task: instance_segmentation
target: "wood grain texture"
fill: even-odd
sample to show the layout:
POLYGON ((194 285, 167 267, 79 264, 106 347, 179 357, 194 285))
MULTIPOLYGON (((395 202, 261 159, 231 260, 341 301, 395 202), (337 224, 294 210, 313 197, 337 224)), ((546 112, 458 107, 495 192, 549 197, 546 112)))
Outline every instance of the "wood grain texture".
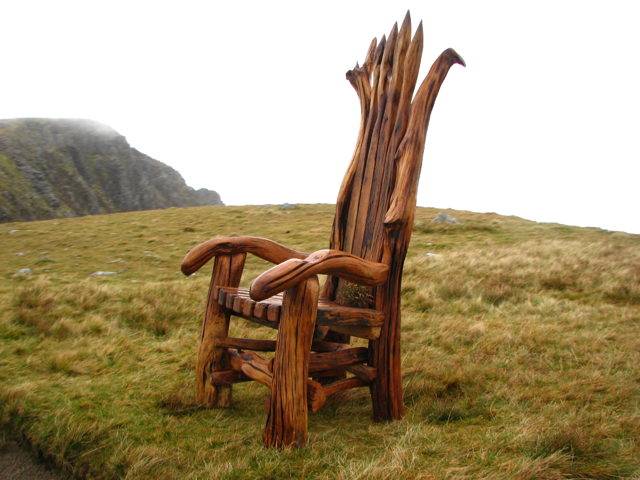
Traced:
POLYGON ((207 300, 205 315, 202 325, 199 347, 196 362, 196 402, 204 406, 213 407, 228 407, 231 402, 231 385, 215 385, 212 381, 212 372, 219 370, 226 370, 228 361, 225 350, 216 344, 217 340, 227 336, 229 325, 229 314, 218 304, 218 285, 235 286, 239 284, 246 256, 244 253, 232 255, 222 255, 217 257, 214 263, 207 300))
POLYGON ((351 378, 342 379, 327 385, 323 385, 325 397, 328 397, 334 394, 351 388, 355 388, 368 385, 366 384, 368 383, 356 377, 349 377, 351 378))
MULTIPOLYGON (((378 338, 384 321, 383 313, 372 309, 367 309, 352 307, 347 307, 321 298, 318 302, 316 324, 317 328, 326 327, 336 331, 342 332, 362 338, 371 339, 378 338)), ((221 287, 218 290, 218 299, 220 304, 232 314, 272 328, 278 328, 281 313, 283 297, 279 294, 258 302, 250 298, 248 290, 243 288, 221 287), (245 312, 250 312, 249 316, 245 312)))
MULTIPOLYGON (((426 131, 437 94, 449 68, 455 63, 464 64, 461 58, 451 49, 445 51, 436 61, 412 101, 419 70, 423 46, 423 31, 421 22, 410 41, 411 21, 408 13, 399 31, 395 24, 387 40, 382 37, 371 65, 365 68, 357 66, 346 75, 361 100, 361 127, 354 155, 339 194, 330 243, 331 249, 342 250, 371 261, 389 265, 390 270, 385 284, 371 290, 372 308, 384 312, 385 320, 379 335, 371 338, 369 363, 378 372, 371 388, 375 420, 401 419, 403 411, 400 359, 400 298, 402 271, 413 224, 417 188, 422 160, 426 131), (368 108, 362 108, 362 98, 370 100, 368 108)), ((346 287, 344 279, 334 276, 329 276, 322 295, 331 300, 345 297, 339 293, 346 287)))
POLYGON ((305 279, 318 274, 332 274, 350 280, 359 284, 370 285, 379 285, 386 280, 389 265, 368 261, 358 257, 338 250, 325 249, 317 251, 303 259, 290 259, 268 270, 257 277, 252 283, 250 289, 250 297, 257 301, 263 300, 270 297, 304 281, 305 279))
POLYGON ((308 366, 316 313, 319 289, 317 276, 312 276, 284 293, 283 310, 277 337, 277 346, 273 366, 273 383, 271 388, 270 407, 263 435, 264 445, 270 447, 304 446, 307 441, 307 380, 309 375, 308 366))
POLYGON ((211 239, 196 246, 189 251, 184 258, 181 265, 181 271, 186 275, 190 275, 196 271, 212 258, 221 255, 229 255, 243 253, 250 253, 272 263, 278 264, 290 258, 305 258, 308 254, 296 251, 271 240, 259 237, 246 236, 230 237, 219 236, 211 239))
POLYGON ((211 375, 211 381, 213 385, 232 385, 230 384, 252 380, 240 372, 232 369, 227 370, 212 371, 211 375))
POLYGON ((264 385, 271 388, 273 379, 271 362, 252 352, 241 351, 230 348, 228 351, 230 365, 234 370, 243 374, 247 377, 264 385))
POLYGON ((310 357, 308 371, 311 373, 339 368, 357 364, 367 361, 368 357, 368 349, 363 347, 356 347, 354 348, 344 348, 334 352, 312 353, 310 357))
POLYGON ((320 410, 329 396, 351 388, 370 386, 374 420, 398 420, 403 414, 400 340, 402 272, 414 221, 416 198, 428 126, 438 92, 451 66, 465 63, 453 49, 446 49, 436 60, 415 94, 424 43, 422 22, 413 35, 409 12, 399 28, 395 23, 389 34, 370 41, 362 67, 357 63, 345 76, 357 94, 361 119, 355 147, 338 195, 329 248, 309 255, 259 237, 217 237, 195 247, 183 258, 182 272, 189 275, 216 256, 209 293, 197 367, 197 398, 202 404, 224 406, 231 402, 231 384, 252 379, 270 388, 267 419, 263 435, 264 445, 276 447, 301 446, 307 442, 307 412, 320 410), (228 338, 228 322, 232 314, 278 330, 276 341, 228 338), (255 278, 249 290, 237 287, 247 252, 278 265, 255 278), (370 340, 367 347, 349 347, 351 335, 370 340), (253 351, 275 351, 273 362, 261 357, 253 351), (329 275, 319 295, 317 274, 329 275))
POLYGON ((275 351, 276 347, 276 342, 272 340, 265 340, 251 339, 227 337, 218 341, 219 346, 238 349, 243 349, 255 351, 275 351))

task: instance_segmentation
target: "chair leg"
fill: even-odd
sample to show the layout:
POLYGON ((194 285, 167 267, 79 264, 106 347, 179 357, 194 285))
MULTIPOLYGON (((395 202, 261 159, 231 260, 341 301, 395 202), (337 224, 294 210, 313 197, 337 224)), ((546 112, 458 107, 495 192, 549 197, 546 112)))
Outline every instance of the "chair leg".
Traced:
POLYGON ((196 364, 196 402, 204 406, 221 408, 231 406, 231 385, 212 385, 211 380, 212 372, 227 368, 228 359, 225 348, 216 347, 216 339, 227 338, 230 317, 218 303, 218 298, 213 298, 214 286, 226 286, 237 287, 240 281, 244 265, 246 254, 236 254, 216 257, 213 268, 208 297, 205 316, 202 324, 201 337, 196 364))
POLYGON ((273 378, 268 415, 263 435, 264 446, 281 448, 291 446, 300 447, 305 445, 307 440, 307 389, 308 365, 312 340, 316 317, 319 289, 317 276, 313 276, 299 285, 288 290, 284 293, 282 312, 277 337, 277 345, 273 367, 273 378))
POLYGON ((392 296, 385 309, 386 320, 379 338, 369 342, 370 357, 369 364, 377 368, 377 375, 370 387, 373 409, 373 417, 375 421, 388 421, 401 419, 404 414, 400 352, 400 308, 399 295, 392 296))

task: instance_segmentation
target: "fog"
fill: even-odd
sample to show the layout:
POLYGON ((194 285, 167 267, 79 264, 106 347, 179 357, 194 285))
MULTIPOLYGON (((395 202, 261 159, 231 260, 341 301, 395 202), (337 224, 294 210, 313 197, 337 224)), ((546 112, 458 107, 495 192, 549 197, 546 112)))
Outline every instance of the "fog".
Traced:
POLYGON ((90 118, 114 127, 137 149, 179 170, 191 186, 216 189, 227 204, 294 203, 333 202, 352 153, 359 123, 359 102, 343 74, 358 61, 362 62, 371 38, 385 33, 411 9, 414 27, 423 19, 425 38, 421 78, 442 49, 453 47, 464 57, 468 68, 453 67, 442 89, 431 119, 418 198, 419 205, 516 215, 526 218, 640 233, 638 181, 640 150, 638 139, 640 88, 638 9, 633 2, 362 2, 117 2, 4 2, 0 38, 3 49, 0 118, 25 117, 90 118))

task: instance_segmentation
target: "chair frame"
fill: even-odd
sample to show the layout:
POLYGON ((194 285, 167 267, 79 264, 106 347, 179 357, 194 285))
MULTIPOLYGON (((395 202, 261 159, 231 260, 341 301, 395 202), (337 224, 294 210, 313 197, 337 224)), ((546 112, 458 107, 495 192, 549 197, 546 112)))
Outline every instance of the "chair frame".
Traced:
POLYGON ((233 383, 250 380, 264 384, 269 390, 266 425, 263 434, 264 446, 275 447, 302 446, 307 443, 307 411, 317 412, 331 395, 347 389, 366 386, 370 388, 374 421, 400 419, 404 412, 400 358, 400 301, 402 270, 411 235, 416 204, 416 196, 429 118, 440 87, 450 67, 464 62, 453 49, 444 50, 413 97, 422 51, 422 23, 411 39, 411 20, 408 12, 399 31, 396 23, 388 38, 373 39, 362 67, 357 64, 346 75, 360 98, 362 121, 355 152, 339 193, 329 249, 319 250, 310 254, 294 250, 270 240, 257 237, 216 237, 191 249, 182 261, 182 273, 191 275, 213 258, 214 262, 196 365, 196 401, 208 407, 229 407, 233 383), (228 337, 231 316, 241 317, 277 328, 277 340, 236 339, 228 337), (238 288, 247 254, 252 254, 276 265, 254 279, 248 293, 238 288), (365 292, 366 305, 353 305, 346 293, 351 287, 365 292), (351 347, 350 336, 368 339, 368 347, 351 347), (262 358, 255 351, 275 351, 273 359, 262 358), (321 292, 318 275, 329 275, 321 292))

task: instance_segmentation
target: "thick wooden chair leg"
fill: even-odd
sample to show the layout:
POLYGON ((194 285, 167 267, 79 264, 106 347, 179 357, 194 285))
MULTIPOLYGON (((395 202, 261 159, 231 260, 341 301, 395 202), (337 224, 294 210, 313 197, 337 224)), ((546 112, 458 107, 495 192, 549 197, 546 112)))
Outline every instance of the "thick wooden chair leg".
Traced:
MULTIPOLYGON (((400 336, 400 306, 399 295, 389 300, 386 311, 387 319, 379 338, 369 342, 370 357, 369 363, 377 369, 377 375, 370 387, 373 409, 373 417, 375 421, 388 421, 401 419, 404 414, 401 367, 400 336)), ((397 291, 399 292, 399 282, 397 282, 397 291)), ((393 291, 392 284, 388 288, 393 291)))
POLYGON ((307 389, 308 367, 311 345, 316 317, 319 289, 317 276, 313 276, 284 293, 283 306, 277 338, 277 345, 273 367, 273 381, 271 389, 269 410, 263 436, 264 446, 280 448, 290 446, 303 447, 307 440, 307 389))
POLYGON ((214 385, 211 381, 212 372, 227 368, 228 360, 225 348, 216 346, 216 340, 228 337, 229 321, 230 317, 218 303, 218 299, 214 297, 214 286, 226 286, 237 287, 240 281, 245 260, 246 254, 217 256, 213 268, 208 297, 206 311, 202 326, 201 337, 196 364, 196 402, 201 405, 209 407, 228 407, 231 403, 231 385, 214 385))

